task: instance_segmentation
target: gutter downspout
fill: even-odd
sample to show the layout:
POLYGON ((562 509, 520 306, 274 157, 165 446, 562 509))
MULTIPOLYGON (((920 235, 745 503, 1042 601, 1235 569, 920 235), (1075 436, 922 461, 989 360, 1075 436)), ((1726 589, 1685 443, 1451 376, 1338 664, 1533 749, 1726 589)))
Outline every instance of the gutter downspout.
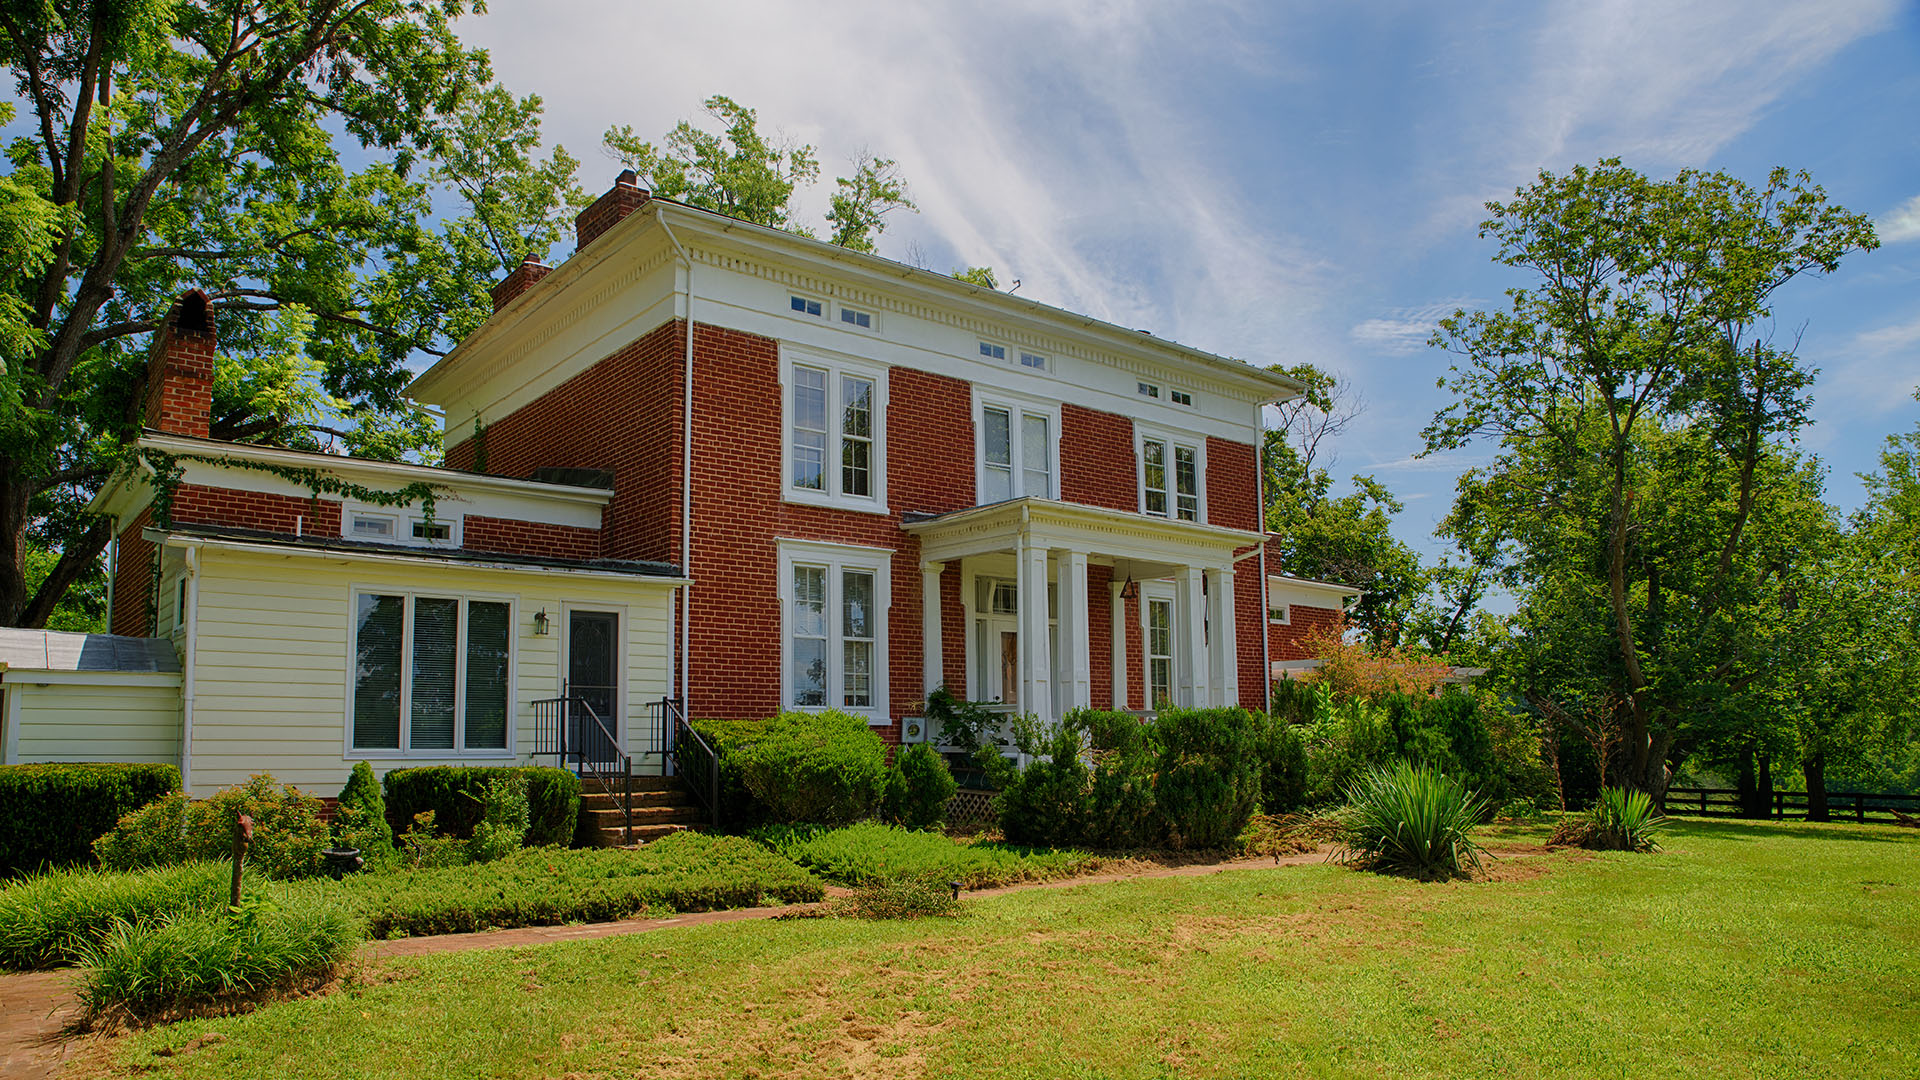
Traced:
POLYGON ((1270 618, 1271 610, 1266 553, 1268 533, 1264 492, 1266 435, 1264 403, 1258 409, 1259 444, 1257 448, 1256 481, 1261 539, 1259 546, 1259 591, 1261 599, 1258 622, 1261 643, 1262 669, 1262 696, 1265 707, 1263 711, 1271 715, 1273 681, 1271 663, 1270 618))
POLYGON ((106 621, 106 632, 110 634, 112 629, 115 584, 119 567, 119 550, 120 522, 117 517, 113 519, 114 534, 109 544, 107 554, 107 576, 108 580, 105 603, 106 621))
POLYGON ((183 792, 191 794, 193 717, 195 697, 195 670, 197 659, 197 629, 200 605, 198 601, 199 561, 199 549, 196 544, 183 548, 188 578, 188 605, 184 647, 182 692, 183 728, 180 767, 183 792))
MULTIPOLYGON (((682 575, 691 582, 692 502, 693 410, 693 347, 694 321, 692 317, 692 263, 690 257, 667 222, 665 212, 657 208, 654 216, 686 269, 683 377, 683 407, 681 565, 682 575)), ((685 708, 690 696, 690 663, 691 583, 680 588, 680 697, 685 708)))

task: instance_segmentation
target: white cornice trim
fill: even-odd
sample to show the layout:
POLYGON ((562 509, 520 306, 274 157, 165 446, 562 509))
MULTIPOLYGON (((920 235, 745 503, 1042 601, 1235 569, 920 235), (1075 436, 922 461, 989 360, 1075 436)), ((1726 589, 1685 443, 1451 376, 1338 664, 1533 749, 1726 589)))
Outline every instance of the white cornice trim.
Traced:
POLYGON ((665 586, 678 587, 692 584, 692 578, 648 575, 581 567, 534 566, 467 559, 433 559, 429 553, 418 556, 251 542, 170 532, 160 528, 148 528, 142 532, 149 541, 180 547, 196 547, 253 554, 363 563, 395 564, 413 567, 429 566, 505 573, 571 577, 623 582, 639 586, 665 586))

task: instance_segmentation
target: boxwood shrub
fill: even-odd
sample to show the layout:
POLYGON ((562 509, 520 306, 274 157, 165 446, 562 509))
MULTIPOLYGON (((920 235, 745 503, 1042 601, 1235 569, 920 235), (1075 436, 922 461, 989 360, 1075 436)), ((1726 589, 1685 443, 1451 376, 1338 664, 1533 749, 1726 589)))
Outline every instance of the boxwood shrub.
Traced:
POLYGON ((575 834, 580 812, 581 783, 577 776, 565 770, 546 766, 428 766, 391 770, 384 778, 387 819, 396 837, 409 829, 416 814, 432 810, 437 831, 462 839, 470 838, 481 819, 489 782, 505 773, 517 774, 526 780, 530 822, 524 842, 527 846, 570 845, 575 834))
POLYGON ((43 867, 92 862, 92 842, 110 830, 122 816, 181 786, 179 770, 173 765, 133 763, 50 763, 0 766, 0 876, 11 876, 43 867))
POLYGON ((845 824, 874 814, 887 788, 888 773, 885 746, 863 718, 831 710, 821 713, 787 712, 762 721, 696 721, 696 727, 720 756, 723 824, 731 828, 767 822, 784 823, 845 824))

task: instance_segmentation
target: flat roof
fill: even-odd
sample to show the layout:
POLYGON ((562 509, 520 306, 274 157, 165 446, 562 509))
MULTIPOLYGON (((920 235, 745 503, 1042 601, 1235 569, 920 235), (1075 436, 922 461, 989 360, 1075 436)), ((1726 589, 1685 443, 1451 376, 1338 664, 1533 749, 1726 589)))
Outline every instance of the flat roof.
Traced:
POLYGON ((306 534, 295 535, 225 527, 177 524, 169 528, 154 528, 146 531, 159 536, 234 542, 254 546, 353 556, 374 556, 444 563, 621 574, 679 580, 681 573, 677 565, 663 562, 608 559, 570 559, 455 548, 436 548, 371 542, 306 534))
POLYGON ((181 670, 178 656, 171 641, 164 638, 147 638, 118 635, 0 627, 0 668, 41 671, 144 673, 177 673, 181 670))

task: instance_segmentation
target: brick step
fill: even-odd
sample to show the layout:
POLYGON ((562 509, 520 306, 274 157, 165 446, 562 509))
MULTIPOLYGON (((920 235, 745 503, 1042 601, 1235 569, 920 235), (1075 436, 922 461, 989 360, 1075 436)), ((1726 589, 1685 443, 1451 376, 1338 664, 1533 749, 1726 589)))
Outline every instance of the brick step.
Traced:
MULTIPOLYGON (((619 790, 623 783, 634 792, 681 790, 683 785, 677 777, 667 776, 636 775, 624 778, 615 777, 610 781, 615 790, 619 790)), ((589 775, 582 778, 582 793, 601 790, 601 781, 589 775)))
MULTIPOLYGON (((673 823, 694 823, 703 819, 700 811, 694 807, 666 806, 637 807, 633 809, 632 820, 636 827, 642 824, 673 823)), ((593 825, 601 829, 621 829, 626 817, 620 809, 590 809, 585 812, 593 825)))
POLYGON ((615 832, 608 846, 618 846, 630 848, 636 848, 648 842, 688 830, 689 826, 682 824, 664 824, 643 826, 636 823, 632 831, 633 844, 621 844, 619 840, 620 833, 615 832))
MULTIPOLYGON (((685 806, 694 805, 692 796, 683 790, 676 789, 659 791, 634 791, 630 797, 636 810, 644 806, 685 806)), ((590 809, 618 809, 621 804, 620 796, 594 790, 582 792, 582 807, 590 809)))

